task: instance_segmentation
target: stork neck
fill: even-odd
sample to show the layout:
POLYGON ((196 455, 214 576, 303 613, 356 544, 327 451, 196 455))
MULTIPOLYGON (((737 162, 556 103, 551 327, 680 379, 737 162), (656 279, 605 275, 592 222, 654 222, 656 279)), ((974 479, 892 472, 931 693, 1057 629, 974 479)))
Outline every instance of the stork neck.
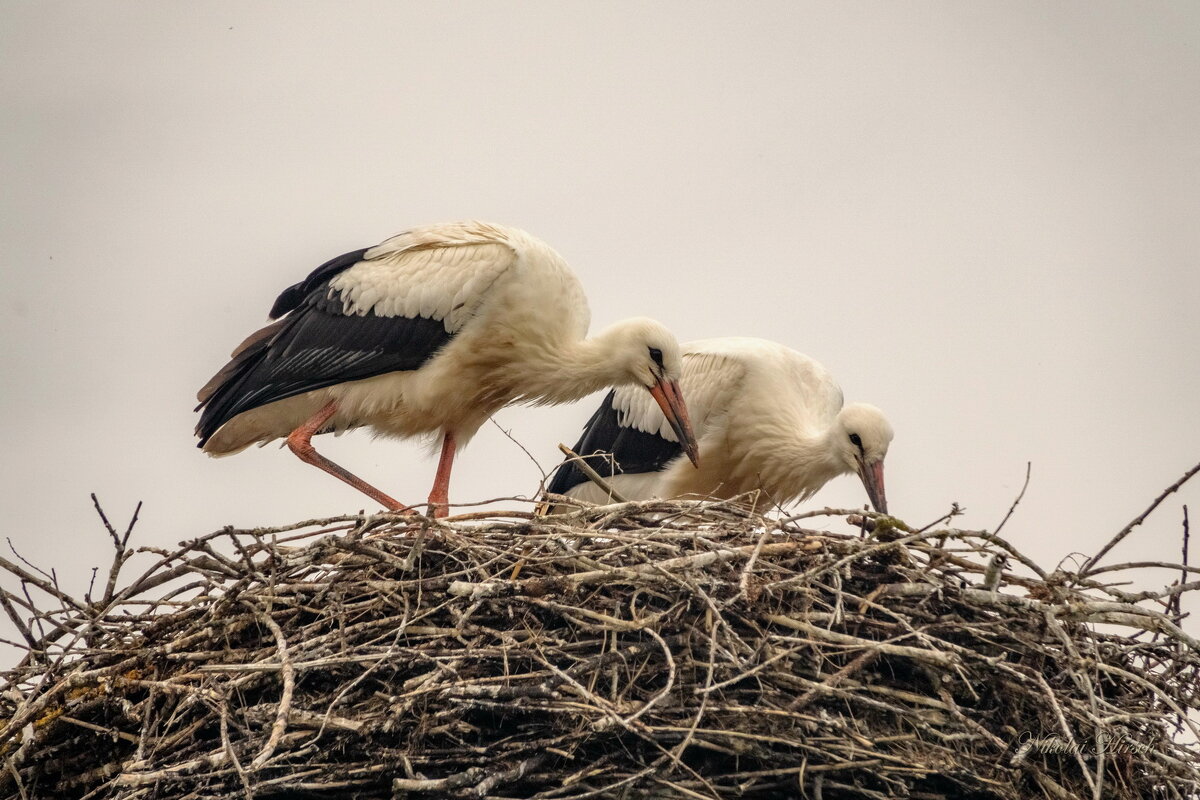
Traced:
POLYGON ((785 502, 804 498, 833 478, 847 471, 838 458, 833 444, 834 436, 832 429, 806 435, 798 420, 787 421, 776 419, 777 429, 770 435, 761 437, 764 448, 758 459, 761 483, 778 502, 785 502), (795 487, 812 487, 809 491, 796 494, 795 487))
POLYGON ((621 369, 614 364, 611 354, 601 338, 579 340, 558 347, 542 349, 529 363, 536 365, 525 378, 522 387, 523 396, 548 404, 571 402, 611 386, 629 382, 621 369))

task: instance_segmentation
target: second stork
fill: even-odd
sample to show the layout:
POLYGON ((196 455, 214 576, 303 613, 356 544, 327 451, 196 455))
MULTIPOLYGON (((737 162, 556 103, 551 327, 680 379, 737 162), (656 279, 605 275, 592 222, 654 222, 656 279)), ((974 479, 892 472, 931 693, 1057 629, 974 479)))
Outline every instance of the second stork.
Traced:
MULTIPOLYGON (((761 339, 734 337, 698 341, 684 345, 682 388, 687 395, 704 462, 699 469, 684 468, 683 447, 664 417, 635 392, 619 388, 610 393, 588 423, 575 451, 625 499, 671 498, 687 494, 708 497, 728 498, 757 490, 757 506, 808 498, 838 474, 858 474, 876 511, 887 513, 883 465, 894 431, 878 408, 861 402, 843 407, 843 393, 826 369, 816 361, 782 345, 761 339)), ((594 502, 607 502, 607 495, 570 461, 560 465, 547 490, 594 502)))

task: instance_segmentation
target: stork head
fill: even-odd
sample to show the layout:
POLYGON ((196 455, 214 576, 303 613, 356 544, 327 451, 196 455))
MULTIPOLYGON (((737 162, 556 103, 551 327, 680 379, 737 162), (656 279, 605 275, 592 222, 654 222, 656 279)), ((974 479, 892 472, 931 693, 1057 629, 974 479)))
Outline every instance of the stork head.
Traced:
POLYGON ((893 429, 879 409, 869 404, 857 403, 844 407, 838 416, 835 428, 833 445, 846 471, 856 473, 863 483, 873 507, 880 513, 887 513, 883 464, 893 435, 893 429))
POLYGON ((641 385, 653 396, 675 433, 685 452, 694 465, 698 466, 699 458, 697 445, 679 383, 682 370, 682 353, 676 338, 666 327, 654 320, 645 318, 636 318, 616 323, 597 338, 602 342, 606 358, 618 373, 616 383, 641 385))

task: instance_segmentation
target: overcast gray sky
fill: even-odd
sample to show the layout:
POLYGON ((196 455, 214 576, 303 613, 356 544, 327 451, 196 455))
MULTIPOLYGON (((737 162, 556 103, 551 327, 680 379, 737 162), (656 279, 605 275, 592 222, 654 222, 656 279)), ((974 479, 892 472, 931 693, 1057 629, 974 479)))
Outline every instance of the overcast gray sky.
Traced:
MULTIPOLYGON (((273 446, 214 461, 193 447, 194 394, 245 335, 263 323, 275 295, 329 257, 375 243, 414 224, 473 217, 519 226, 551 242, 577 270, 590 296, 594 330, 624 316, 654 315, 686 339, 742 334, 775 339, 825 362, 848 396, 883 407, 897 432, 887 465, 891 510, 922 526, 958 502, 968 510, 963 527, 994 528, 1033 464, 1031 485, 1005 535, 1049 566, 1072 551, 1093 551, 1200 458, 1200 322, 1200 3, 555 2, 113 3, 0 2, 0 232, 4 529, 18 549, 80 591, 108 548, 87 496, 94 490, 118 523, 145 500, 137 542, 162 546, 221 527, 281 524, 370 507, 367 499, 273 446)), ((327 454, 403 501, 425 498, 435 462, 418 443, 375 440, 361 432, 322 443, 327 454)), ((497 428, 486 426, 457 462, 451 498, 460 502, 533 492, 541 473, 497 428)), ((573 442, 597 399, 558 409, 507 409, 498 419, 549 470, 559 441, 573 442)), ((1200 481, 1164 506, 1115 556, 1177 557, 1183 501, 1200 513, 1200 481)), ((863 488, 847 476, 827 486, 814 503, 861 506, 863 488)))

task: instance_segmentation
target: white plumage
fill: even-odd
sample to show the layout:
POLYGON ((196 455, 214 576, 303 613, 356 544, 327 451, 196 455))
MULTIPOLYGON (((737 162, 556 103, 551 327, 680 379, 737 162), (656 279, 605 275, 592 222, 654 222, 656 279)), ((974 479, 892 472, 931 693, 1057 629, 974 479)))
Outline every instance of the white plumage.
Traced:
POLYGON ((372 247, 336 257, 281 294, 270 315, 278 320, 252 335, 234 351, 232 360, 200 392, 199 445, 211 455, 224 455, 284 437, 296 455, 361 490, 391 509, 404 506, 314 451, 309 440, 315 433, 369 426, 377 433, 404 437, 436 432, 442 436, 442 455, 429 503, 445 515, 450 468, 456 447, 466 442, 492 413, 511 402, 556 403, 577 399, 607 386, 629 386, 653 398, 696 456, 687 411, 677 386, 682 360, 676 339, 659 323, 643 318, 618 323, 593 339, 585 339, 590 317, 582 286, 561 257, 543 242, 519 230, 481 222, 462 222, 416 228, 372 247))
MULTIPOLYGON (((820 363, 783 345, 761 339, 734 337, 685 343, 681 388, 686 397, 703 462, 698 469, 686 468, 677 439, 661 414, 636 393, 617 387, 591 418, 575 450, 623 496, 630 499, 691 495, 726 498, 760 489, 760 505, 808 498, 836 475, 858 473, 876 510, 886 512, 883 462, 894 433, 879 409, 863 403, 843 407, 842 391, 820 363)), ((555 474, 548 490, 595 502, 608 501, 603 491, 567 462, 555 474)))

